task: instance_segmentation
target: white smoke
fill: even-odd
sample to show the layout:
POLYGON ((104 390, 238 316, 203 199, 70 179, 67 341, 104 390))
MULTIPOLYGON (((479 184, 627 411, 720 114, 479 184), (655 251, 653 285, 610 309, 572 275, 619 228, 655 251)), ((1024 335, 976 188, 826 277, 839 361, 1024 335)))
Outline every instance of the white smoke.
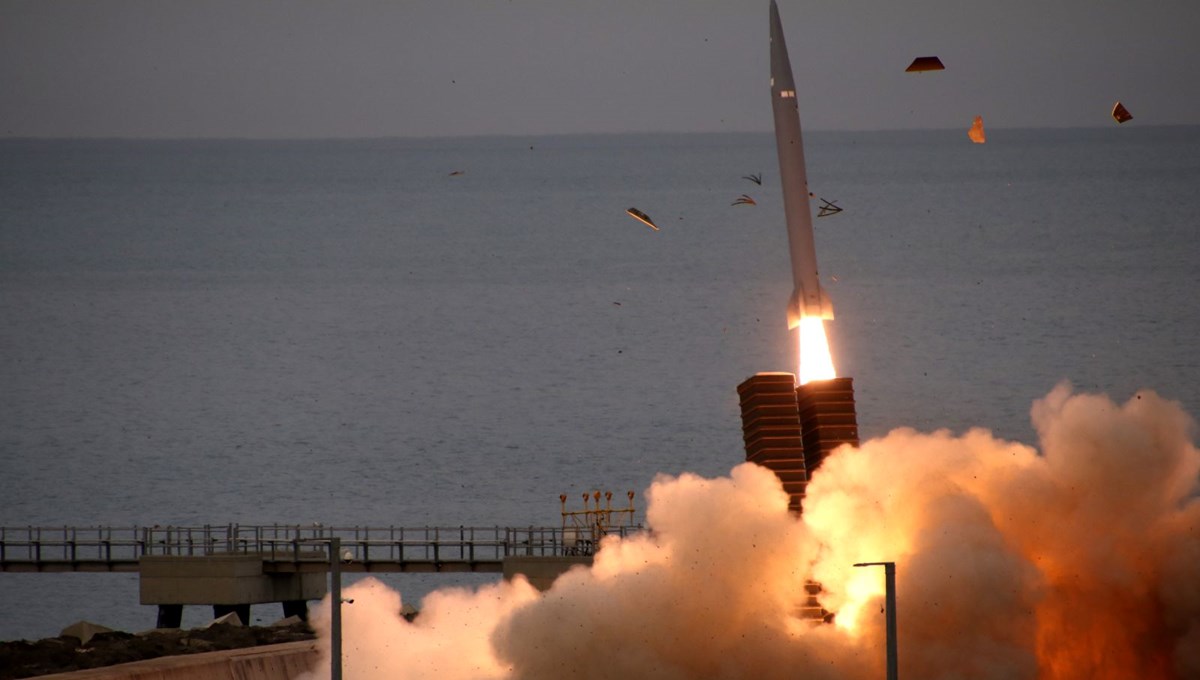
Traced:
MULTIPOLYGON (((900 675, 925 678, 1200 678, 1200 503, 1196 496, 1200 456, 1193 442, 1194 425, 1179 405, 1144 391, 1120 407, 1104 396, 1075 394, 1062 385, 1032 407, 1042 451, 993 438, 987 431, 919 433, 905 428, 829 456, 810 484, 801 520, 787 513, 787 498, 772 473, 752 464, 738 465, 727 478, 659 477, 648 491, 647 534, 623 540, 607 538, 590 569, 577 567, 540 595, 522 579, 471 590, 453 589, 430 594, 413 624, 399 616, 400 595, 370 578, 346 590, 356 604, 344 608, 345 678, 357 680, 392 678, 881 678, 884 672, 883 570, 852 567, 860 561, 896 561, 900 675), (822 603, 837 615, 834 625, 815 624, 797 616, 808 578, 823 583, 822 603)), ((309 678, 328 678, 327 606, 315 613, 325 657, 309 678)))

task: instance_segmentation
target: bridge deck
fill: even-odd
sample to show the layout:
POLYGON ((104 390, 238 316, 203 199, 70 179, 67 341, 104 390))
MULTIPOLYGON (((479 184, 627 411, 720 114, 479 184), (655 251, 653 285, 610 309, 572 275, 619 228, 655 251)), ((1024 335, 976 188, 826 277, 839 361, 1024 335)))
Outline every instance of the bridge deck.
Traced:
MULTIPOLYGON (((332 538, 339 537, 343 554, 348 554, 340 569, 347 572, 501 572, 505 556, 559 556, 592 554, 599 536, 581 536, 575 529, 554 527, 337 527, 318 525, 226 525, 125 527, 0 527, 0 572, 139 572, 139 560, 145 556, 204 556, 224 554, 255 554, 262 557, 265 573, 325 572, 329 568, 329 557, 324 549, 332 538)), ((608 533, 624 535, 642 530, 639 526, 613 527, 608 533)))

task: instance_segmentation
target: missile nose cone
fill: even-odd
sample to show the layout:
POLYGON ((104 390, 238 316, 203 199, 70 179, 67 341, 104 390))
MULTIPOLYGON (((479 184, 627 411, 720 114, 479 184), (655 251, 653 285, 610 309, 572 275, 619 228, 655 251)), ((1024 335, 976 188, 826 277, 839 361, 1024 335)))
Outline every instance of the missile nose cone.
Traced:
POLYGON ((790 62, 779 16, 776 3, 772 0, 770 7, 770 72, 773 94, 777 96, 780 90, 795 90, 790 62))
POLYGON ((770 25, 770 41, 773 46, 781 32, 780 21, 776 2, 773 0, 770 3, 769 19, 770 25))

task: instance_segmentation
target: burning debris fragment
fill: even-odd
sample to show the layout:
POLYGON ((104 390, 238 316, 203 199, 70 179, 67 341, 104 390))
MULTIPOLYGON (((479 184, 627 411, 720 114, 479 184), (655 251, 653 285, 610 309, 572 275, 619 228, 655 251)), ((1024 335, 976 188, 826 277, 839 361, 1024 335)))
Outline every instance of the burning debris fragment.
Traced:
POLYGON ((983 125, 983 121, 981 116, 976 116, 971 127, 968 131, 968 136, 975 144, 982 144, 986 142, 986 138, 983 125))
POLYGON ((1131 114, 1119 100, 1114 106, 1111 114, 1114 120, 1119 124, 1127 122, 1133 118, 1131 114))
POLYGON ((646 225, 655 231, 659 231, 659 228, 646 213, 634 207, 630 207, 626 211, 630 216, 646 225))
POLYGON ((823 205, 819 206, 818 217, 825 217, 837 214, 843 211, 843 209, 837 205, 836 201, 831 201, 820 197, 820 199, 823 205))
POLYGON ((905 70, 907 72, 924 72, 944 70, 944 66, 939 57, 935 56, 916 57, 913 61, 905 70))

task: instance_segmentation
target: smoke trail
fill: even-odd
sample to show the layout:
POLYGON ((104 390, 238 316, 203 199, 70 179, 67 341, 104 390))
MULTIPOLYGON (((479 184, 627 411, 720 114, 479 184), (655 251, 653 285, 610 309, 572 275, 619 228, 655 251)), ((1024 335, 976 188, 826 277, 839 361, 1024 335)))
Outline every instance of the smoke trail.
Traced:
MULTIPOLYGON (((429 595, 415 623, 399 618, 400 596, 370 579, 346 591, 357 602, 344 610, 347 679, 414 678, 878 678, 883 676, 882 575, 878 569, 854 569, 853 562, 887 560, 897 562, 901 675, 926 678, 1179 678, 1200 676, 1200 504, 1196 497, 1200 455, 1193 443, 1194 425, 1179 405, 1143 391, 1120 407, 1104 396, 1078 395, 1062 385, 1033 406, 1042 451, 973 430, 960 436, 901 429, 828 457, 810 485, 801 521, 786 513, 787 498, 772 473, 751 464, 738 465, 728 478, 659 477, 648 490, 647 535, 605 541, 591 569, 576 568, 539 596, 523 579, 470 591, 448 590, 429 595), (809 577, 824 584, 823 605, 838 614, 834 626, 809 623, 796 616, 809 577)), ((327 677, 327 658, 312 678, 327 677)), ((327 613, 317 612, 318 625, 328 627, 327 613)))

